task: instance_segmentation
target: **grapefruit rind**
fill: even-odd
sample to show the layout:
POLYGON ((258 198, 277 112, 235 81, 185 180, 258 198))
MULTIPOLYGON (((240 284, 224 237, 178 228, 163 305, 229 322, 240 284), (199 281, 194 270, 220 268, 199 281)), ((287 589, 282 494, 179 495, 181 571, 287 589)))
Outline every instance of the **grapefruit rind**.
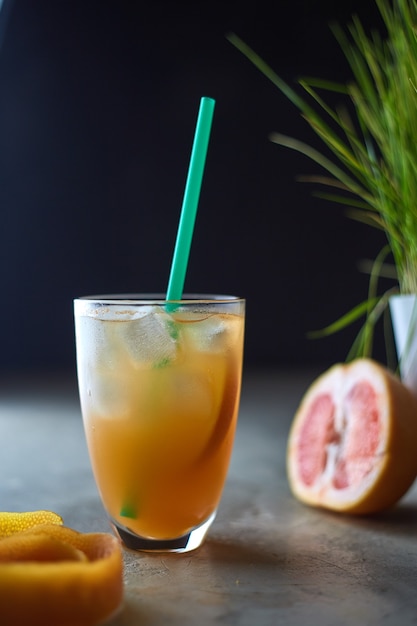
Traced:
POLYGON ((121 604, 123 596, 123 560, 119 539, 107 533, 80 533, 67 527, 54 524, 42 524, 0 540, 0 555, 4 546, 4 557, 0 563, 0 624, 29 624, 33 626, 43 626, 48 623, 57 626, 91 626, 102 623, 117 611, 121 604))
POLYGON ((417 455, 414 448, 417 437, 417 400, 410 390, 388 370, 371 359, 358 359, 348 364, 337 364, 318 378, 306 392, 295 415, 289 434, 287 453, 287 473, 292 494, 304 503, 337 511, 355 514, 368 514, 381 511, 395 504, 407 491, 417 475, 417 455), (349 421, 344 413, 347 398, 353 389, 368 386, 372 391, 373 410, 376 416, 373 424, 369 425, 369 412, 364 411, 349 421), (333 401, 332 423, 337 436, 332 444, 327 432, 323 435, 325 427, 323 423, 325 412, 321 409, 321 421, 317 418, 317 425, 306 434, 306 424, 313 405, 326 396, 333 401), (351 472, 350 483, 341 488, 334 485, 336 462, 341 449, 346 449, 346 433, 350 429, 350 444, 348 464, 357 469, 357 477, 351 472), (320 467, 320 455, 326 458, 321 471, 313 478, 314 466, 320 467), (368 444, 372 427, 378 434, 378 441, 368 444), (362 458, 353 450, 362 447, 368 451, 368 456, 362 458), (307 461, 311 465, 311 475, 308 481, 304 465, 307 461), (311 446, 310 459, 308 446, 311 446))

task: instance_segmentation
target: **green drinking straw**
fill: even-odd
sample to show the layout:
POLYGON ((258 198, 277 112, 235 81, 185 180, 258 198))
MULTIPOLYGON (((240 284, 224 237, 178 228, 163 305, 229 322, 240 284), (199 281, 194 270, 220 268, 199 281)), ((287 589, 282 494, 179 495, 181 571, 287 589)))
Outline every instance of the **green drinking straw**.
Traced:
POLYGON ((181 300, 184 286, 186 272, 196 216, 202 181, 214 110, 215 102, 212 98, 203 97, 201 99, 188 173, 174 252, 172 262, 166 298, 168 300, 181 300))
MULTIPOLYGON (((215 103, 211 98, 203 97, 201 100, 187 178, 179 224, 166 297, 167 300, 181 300, 191 244, 201 187, 215 103)), ((133 519, 137 517, 137 507, 131 497, 127 497, 123 503, 120 512, 120 516, 133 519)))

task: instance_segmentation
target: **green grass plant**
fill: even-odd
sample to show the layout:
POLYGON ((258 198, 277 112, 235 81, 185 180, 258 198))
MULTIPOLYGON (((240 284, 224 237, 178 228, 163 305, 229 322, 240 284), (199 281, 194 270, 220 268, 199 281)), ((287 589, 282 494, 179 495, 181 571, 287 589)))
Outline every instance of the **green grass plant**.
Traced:
POLYGON ((347 60, 352 77, 346 84, 314 78, 304 78, 298 81, 298 88, 293 88, 280 78, 265 61, 234 33, 228 35, 229 41, 238 49, 298 108, 306 122, 320 139, 325 150, 320 151, 300 140, 275 132, 269 137, 273 142, 303 154, 324 169, 324 175, 302 177, 306 181, 318 184, 322 190, 317 195, 344 206, 351 217, 383 231, 386 237, 386 244, 371 268, 368 298, 319 334, 323 335, 338 331, 365 314, 365 322, 350 355, 371 355, 374 325, 386 307, 392 289, 378 297, 378 278, 391 270, 387 261, 390 256, 395 272, 395 290, 405 294, 417 292, 417 5, 415 0, 375 0, 382 18, 383 34, 375 29, 367 34, 358 16, 353 16, 349 26, 331 25, 332 30, 347 60), (337 107, 328 102, 336 97, 343 100, 337 107))

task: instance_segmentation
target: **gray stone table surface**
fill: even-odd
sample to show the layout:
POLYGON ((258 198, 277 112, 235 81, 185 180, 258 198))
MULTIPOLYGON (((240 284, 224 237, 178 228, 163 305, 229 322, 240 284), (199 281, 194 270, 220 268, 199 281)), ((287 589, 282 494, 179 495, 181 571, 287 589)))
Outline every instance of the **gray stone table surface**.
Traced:
MULTIPOLYGON (((125 598, 120 611, 108 622, 109 626, 179 626, 214 624, 253 626, 317 624, 321 626, 354 625, 402 626, 417 623, 417 491, 416 484, 393 510, 375 517, 352 518, 303 506, 290 495, 285 472, 285 448, 290 423, 303 393, 318 372, 245 372, 239 421, 230 471, 218 515, 203 546, 199 550, 184 555, 125 552, 125 598)), ((62 515, 67 526, 83 532, 111 531, 100 503, 91 472, 84 436, 75 380, 70 376, 65 382, 57 378, 0 380, 0 510, 52 509, 62 515)))

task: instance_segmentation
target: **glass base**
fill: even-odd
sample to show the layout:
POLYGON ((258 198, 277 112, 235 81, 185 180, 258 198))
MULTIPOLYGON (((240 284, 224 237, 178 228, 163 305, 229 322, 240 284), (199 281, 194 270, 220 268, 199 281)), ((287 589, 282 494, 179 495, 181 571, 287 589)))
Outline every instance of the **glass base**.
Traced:
POLYGON ((166 552, 185 553, 197 549, 203 542, 208 531, 216 516, 215 511, 208 519, 199 526, 193 529, 188 533, 182 536, 171 539, 153 539, 140 536, 134 533, 128 528, 123 526, 118 522, 111 518, 111 522, 122 541, 127 548, 138 551, 159 552, 166 552))

